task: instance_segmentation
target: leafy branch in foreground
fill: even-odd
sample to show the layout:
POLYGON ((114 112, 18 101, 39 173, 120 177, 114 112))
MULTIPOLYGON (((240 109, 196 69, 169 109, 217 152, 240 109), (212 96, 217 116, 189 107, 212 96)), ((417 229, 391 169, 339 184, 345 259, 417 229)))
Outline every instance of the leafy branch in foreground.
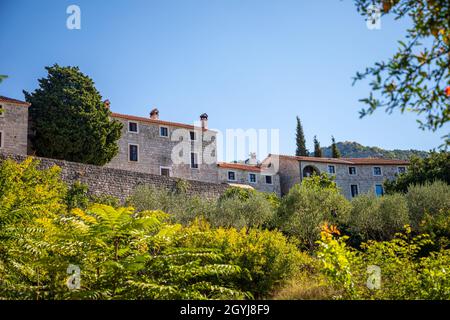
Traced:
MULTIPOLYGON (((412 27, 408 29, 405 41, 399 41, 399 47, 396 53, 387 61, 377 62, 363 72, 357 72, 353 84, 369 77, 373 78, 370 84, 371 90, 369 97, 359 100, 368 106, 360 111, 361 117, 371 114, 378 108, 384 108, 390 113, 395 109, 400 109, 402 113, 406 110, 426 117, 418 120, 421 129, 437 130, 450 120, 450 48, 450 19, 450 2, 443 0, 355 0, 357 10, 364 16, 370 16, 370 12, 373 5, 382 8, 382 14, 392 13, 396 20, 407 17, 412 20, 412 27)), ((450 145, 450 134, 444 137, 446 145, 450 145)))

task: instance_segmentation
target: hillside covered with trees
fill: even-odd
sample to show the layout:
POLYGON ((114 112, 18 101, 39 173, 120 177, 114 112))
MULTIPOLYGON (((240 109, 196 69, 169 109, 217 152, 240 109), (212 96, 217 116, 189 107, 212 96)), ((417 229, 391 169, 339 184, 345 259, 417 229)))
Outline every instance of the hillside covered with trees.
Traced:
MULTIPOLYGON (((408 160, 412 156, 416 156, 420 158, 424 158, 428 156, 428 152, 419 150, 401 150, 397 149, 391 150, 386 150, 378 147, 374 147, 364 146, 356 142, 347 141, 343 142, 337 142, 336 144, 339 151, 342 157, 349 158, 362 158, 373 157, 391 159, 395 159, 408 160)), ((322 148, 322 153, 324 157, 332 157, 332 146, 322 148)))

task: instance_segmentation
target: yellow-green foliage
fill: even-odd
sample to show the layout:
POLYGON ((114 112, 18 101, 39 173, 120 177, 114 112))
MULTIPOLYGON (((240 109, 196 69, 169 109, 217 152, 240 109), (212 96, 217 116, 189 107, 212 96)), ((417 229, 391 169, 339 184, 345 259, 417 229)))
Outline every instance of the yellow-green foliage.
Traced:
POLYGON ((245 228, 238 230, 234 228, 223 228, 211 229, 206 222, 196 221, 193 225, 183 230, 192 236, 184 238, 183 245, 191 247, 196 247, 209 246, 218 249, 227 263, 235 264, 241 267, 243 272, 234 279, 234 283, 244 291, 251 292, 254 297, 260 298, 270 293, 270 291, 282 284, 296 273, 298 269, 301 255, 294 244, 289 242, 280 232, 245 228))
POLYGON ((425 256, 421 256, 425 248, 433 243, 428 235, 411 236, 411 230, 408 226, 404 234, 398 234, 392 241, 370 241, 362 245, 362 251, 358 251, 349 247, 345 244, 347 237, 338 238, 330 232, 322 231, 322 238, 319 242, 318 256, 321 260, 323 265, 323 271, 336 288, 342 289, 342 298, 361 299, 450 299, 450 250, 442 250, 425 256), (369 278, 368 266, 376 266, 380 268, 381 279, 379 288, 370 288, 366 285, 369 278))

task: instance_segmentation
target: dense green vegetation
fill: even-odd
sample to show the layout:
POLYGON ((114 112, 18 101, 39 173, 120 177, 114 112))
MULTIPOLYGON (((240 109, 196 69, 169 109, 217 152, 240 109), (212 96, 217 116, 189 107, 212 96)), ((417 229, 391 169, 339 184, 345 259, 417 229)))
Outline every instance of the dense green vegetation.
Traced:
MULTIPOLYGON (((372 147, 364 146, 356 142, 344 141, 346 142, 337 142, 336 146, 342 157, 347 158, 368 158, 366 157, 381 158, 392 159, 409 160, 413 156, 424 158, 428 156, 428 152, 416 150, 387 150, 377 147, 372 147)), ((325 157, 332 157, 333 153, 332 146, 322 148, 322 152, 325 157)))
POLYGON ((335 183, 325 174, 307 179, 282 198, 246 189, 230 188, 217 201, 188 196, 186 183, 181 180, 174 190, 162 190, 144 186, 137 188, 126 204, 120 204, 115 198, 92 196, 86 186, 78 183, 67 187, 61 180, 59 167, 39 171, 36 161, 28 159, 22 163, 7 160, 0 164, 0 299, 252 299, 256 298, 299 299, 450 299, 450 272, 448 263, 450 255, 450 186, 442 181, 410 186, 406 192, 377 198, 364 194, 350 202, 341 195, 335 183), (380 288, 367 288, 367 269, 371 264, 380 267, 382 280, 380 288))
POLYGON ((110 119, 111 111, 103 104, 101 95, 95 87, 93 80, 81 72, 78 67, 62 67, 56 64, 50 67, 46 67, 48 74, 46 78, 39 79, 39 88, 31 93, 24 91, 26 101, 32 104, 29 111, 32 124, 31 128, 34 133, 32 140, 33 148, 38 156, 99 165, 103 165, 111 160, 118 152, 117 141, 120 137, 122 124, 115 120, 110 119))

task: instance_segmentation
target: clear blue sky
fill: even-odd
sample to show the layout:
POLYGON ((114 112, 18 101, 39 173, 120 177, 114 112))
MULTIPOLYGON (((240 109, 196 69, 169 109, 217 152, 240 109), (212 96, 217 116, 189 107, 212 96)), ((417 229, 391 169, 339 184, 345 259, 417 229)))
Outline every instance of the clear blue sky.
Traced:
POLYGON ((20 0, 0 0, 0 74, 6 74, 10 77, 0 85, 0 94, 23 100, 22 90, 34 90, 37 86, 37 79, 46 75, 44 67, 56 63, 63 65, 77 65, 86 74, 93 78, 103 97, 111 100, 113 111, 146 117, 152 107, 159 107, 161 119, 190 123, 205 111, 209 114, 210 127, 222 130, 229 128, 280 128, 281 153, 291 154, 295 152, 295 116, 300 115, 304 126, 308 147, 312 149, 312 138, 316 134, 322 145, 329 145, 331 134, 339 141, 357 141, 365 145, 406 149, 412 148, 427 150, 438 146, 447 129, 434 133, 419 130, 414 115, 387 114, 382 111, 360 120, 357 113, 362 106, 358 101, 369 93, 366 82, 352 87, 352 76, 378 60, 388 58, 395 50, 397 40, 403 37, 406 23, 383 17, 381 30, 369 30, 351 0, 328 0, 318 1, 296 0, 149 0, 145 1, 55 0, 26 1, 20 0), (81 30, 67 30, 66 25, 66 9, 71 3, 81 7, 81 30))

